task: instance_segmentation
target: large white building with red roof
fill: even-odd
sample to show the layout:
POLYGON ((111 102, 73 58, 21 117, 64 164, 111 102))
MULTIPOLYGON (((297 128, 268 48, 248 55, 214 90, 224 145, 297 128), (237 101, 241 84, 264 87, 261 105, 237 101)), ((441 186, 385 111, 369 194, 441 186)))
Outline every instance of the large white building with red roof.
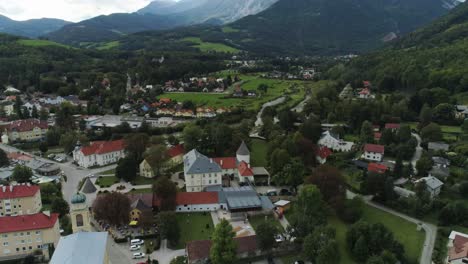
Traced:
POLYGON ((21 185, 13 185, 5 186, 0 185, 0 217, 6 216, 10 216, 30 214, 34 214, 40 212, 42 206, 40 189, 38 185, 23 184, 21 185))
POLYGON ((101 166, 104 166, 118 162, 120 159, 125 157, 125 144, 124 140, 116 140, 114 141, 97 141, 91 142, 89 146, 79 147, 73 151, 73 158, 76 163, 80 166, 86 168, 101 166))
POLYGON ((48 249, 52 246, 56 247, 60 238, 60 231, 58 218, 59 214, 51 214, 47 212, 34 214, 14 216, 0 217, 0 262, 3 260, 23 258, 34 253, 38 250, 42 252, 46 259, 50 258, 48 249))
POLYGON ((46 134, 48 130, 48 125, 46 121, 42 121, 37 119, 27 119, 23 120, 18 120, 14 121, 3 127, 4 131, 3 132, 8 136, 8 140, 12 142, 31 142, 38 141, 44 139, 46 134))

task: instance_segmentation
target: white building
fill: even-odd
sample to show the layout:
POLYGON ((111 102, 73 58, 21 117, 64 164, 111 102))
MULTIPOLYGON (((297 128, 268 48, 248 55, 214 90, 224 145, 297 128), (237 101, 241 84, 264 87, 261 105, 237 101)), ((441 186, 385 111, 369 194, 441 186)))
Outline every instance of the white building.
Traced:
POLYGON ((443 182, 436 178, 432 176, 428 176, 430 177, 424 177, 418 180, 417 182, 424 182, 426 186, 426 189, 429 193, 431 197, 432 198, 433 198, 439 195, 443 185, 443 182))
POLYGON ((364 154, 361 156, 365 159, 371 161, 382 161, 384 156, 385 151, 385 147, 382 145, 370 144, 366 144, 364 147, 364 154))
POLYGON ((194 149, 185 155, 184 156, 184 172, 186 187, 187 192, 199 192, 203 191, 206 187, 210 186, 221 185, 223 172, 222 168, 212 159, 205 156, 194 149))
POLYGON ((73 151, 73 158, 76 163, 80 166, 86 168, 97 166, 104 166, 118 162, 120 159, 125 157, 125 144, 123 140, 118 140, 114 141, 99 141, 91 142, 89 146, 81 147, 78 148, 73 151))
POLYGON ((328 147, 330 149, 336 152, 346 152, 351 151, 352 148, 354 144, 353 142, 344 141, 339 138, 339 136, 329 131, 325 131, 322 135, 322 136, 318 142, 319 145, 328 147))
POLYGON ((220 209, 224 209, 228 208, 226 204, 221 204, 218 196, 218 192, 183 192, 177 193, 176 200, 176 212, 180 213, 191 212, 207 212, 216 211, 220 209))

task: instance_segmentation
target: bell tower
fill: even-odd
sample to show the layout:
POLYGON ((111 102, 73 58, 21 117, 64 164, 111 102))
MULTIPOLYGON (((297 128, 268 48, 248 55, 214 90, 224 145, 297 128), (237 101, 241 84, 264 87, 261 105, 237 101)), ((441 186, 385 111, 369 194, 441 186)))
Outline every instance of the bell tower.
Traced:
POLYGON ((72 227, 73 233, 82 232, 91 232, 90 213, 86 201, 86 197, 83 193, 78 193, 73 195, 71 199, 71 206, 70 211, 72 227))

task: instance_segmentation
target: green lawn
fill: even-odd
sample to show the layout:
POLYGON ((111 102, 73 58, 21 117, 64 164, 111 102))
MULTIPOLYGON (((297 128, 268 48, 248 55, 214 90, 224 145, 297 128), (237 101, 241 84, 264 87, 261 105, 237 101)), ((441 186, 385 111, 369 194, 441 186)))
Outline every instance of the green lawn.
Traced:
POLYGON ((330 216, 328 219, 328 224, 334 228, 335 228, 336 232, 336 240, 338 244, 338 248, 340 255, 340 263, 343 264, 351 264, 355 263, 352 259, 350 253, 347 248, 346 239, 346 235, 348 228, 348 226, 336 216, 330 216))
POLYGON ((135 185, 147 185, 152 184, 157 180, 150 178, 148 178, 140 176, 138 177, 133 181, 131 182, 135 185))
POLYGON ((289 256, 284 256, 280 258, 283 263, 284 264, 293 264, 296 262, 294 261, 300 260, 304 260, 297 255, 287 255, 289 256))
POLYGON ((239 30, 228 26, 226 26, 222 28, 223 33, 234 33, 239 32, 239 30))
POLYGON ((51 41, 46 40, 30 39, 21 39, 17 41, 17 42, 22 45, 35 47, 52 46, 57 46, 67 48, 69 48, 70 47, 59 43, 58 43, 51 41))
POLYGON ((194 43, 193 47, 199 48, 201 52, 219 52, 234 53, 238 53, 239 51, 238 49, 231 47, 221 43, 203 42, 200 38, 194 37, 188 37, 181 40, 183 41, 190 42, 194 43))
POLYGON ((259 215, 260 216, 255 216, 249 217, 249 222, 255 231, 259 225, 264 221, 267 220, 267 221, 272 223, 277 227, 279 231, 283 231, 284 229, 281 224, 275 217, 271 215, 267 216, 259 215))
POLYGON ((118 47, 120 44, 120 42, 118 41, 112 41, 101 45, 102 46, 97 47, 98 50, 106 50, 118 47))
POLYGON ((251 147, 252 153, 251 151, 252 165, 255 166, 260 166, 264 167, 268 165, 267 157, 267 153, 268 145, 266 141, 258 139, 252 139, 251 143, 251 147))
POLYGON ((98 174, 101 175, 115 175, 115 168, 113 169, 109 169, 111 170, 104 171, 98 174))
POLYGON ((406 254, 410 261, 416 263, 418 260, 422 250, 424 242, 425 236, 424 231, 417 231, 415 224, 404 220, 401 218, 387 213, 378 209, 369 206, 365 206, 364 209, 363 219, 370 223, 381 223, 388 228, 393 232, 396 239, 404 246, 406 254))
POLYGON ((109 187, 117 182, 121 181, 116 177, 114 176, 102 176, 102 177, 97 179, 96 184, 96 185, 101 186, 101 185, 104 186, 109 187))
POLYGON ((147 188, 145 189, 138 189, 132 190, 128 193, 135 194, 139 194, 152 193, 152 189, 151 188, 147 188))
POLYGON ((185 248, 186 243, 190 241, 199 240, 204 240, 211 239, 211 235, 214 229, 212 219, 210 213, 202 214, 204 213, 177 213, 177 219, 180 229, 180 234, 181 234, 179 243, 177 247, 179 249, 185 248), (207 230, 207 225, 210 227, 207 230))

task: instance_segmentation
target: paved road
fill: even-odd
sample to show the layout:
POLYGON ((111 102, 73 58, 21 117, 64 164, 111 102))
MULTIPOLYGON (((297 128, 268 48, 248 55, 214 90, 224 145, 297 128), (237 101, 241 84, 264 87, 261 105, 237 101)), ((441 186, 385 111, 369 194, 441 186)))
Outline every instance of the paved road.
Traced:
MULTIPOLYGON (((417 225, 420 225, 422 229, 424 229, 426 235, 425 240, 420 259, 420 264, 427 264, 432 263, 432 256, 436 238, 437 232, 437 226, 429 223, 424 222, 420 220, 401 213, 389 208, 371 201, 370 197, 363 197, 364 202, 369 205, 376 208, 399 217, 404 219, 417 225)), ((348 198, 353 197, 358 195, 348 190, 347 195, 348 198)))
POLYGON ((418 144, 415 151, 414 155, 411 161, 411 163, 413 167, 414 174, 418 173, 417 172, 416 167, 417 162, 421 157, 423 150, 423 149, 421 146, 421 142, 422 142, 421 138, 418 134, 414 133, 412 133, 412 136, 416 138, 418 142, 418 144))
POLYGON ((261 119, 264 110, 266 109, 264 108, 275 106, 280 104, 284 102, 287 99, 284 97, 280 97, 276 99, 268 102, 264 104, 263 105, 261 109, 257 115, 257 119, 255 122, 255 126, 258 127, 262 126, 263 124, 262 117, 261 119))
POLYGON ((307 95, 303 101, 302 101, 297 105, 293 108, 290 110, 297 113, 299 113, 303 112, 305 106, 308 101, 309 99, 310 101, 311 95, 307 95))

